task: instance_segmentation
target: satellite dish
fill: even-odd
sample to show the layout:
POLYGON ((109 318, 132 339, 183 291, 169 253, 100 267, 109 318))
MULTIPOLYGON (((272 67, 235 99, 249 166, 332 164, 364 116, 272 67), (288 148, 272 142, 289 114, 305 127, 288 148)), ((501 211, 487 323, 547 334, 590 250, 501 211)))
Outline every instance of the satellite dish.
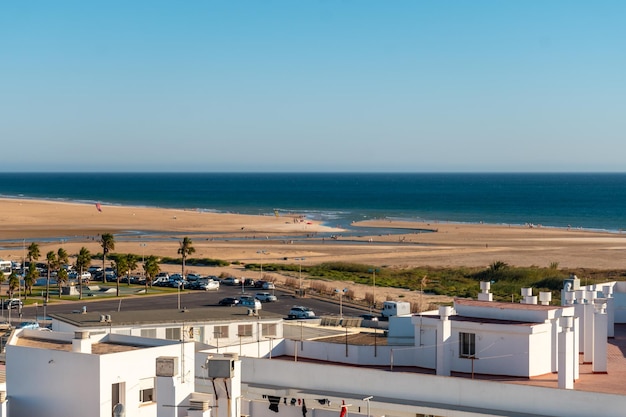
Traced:
POLYGON ((113 416, 116 417, 123 417, 125 416, 125 412, 124 405, 120 403, 117 403, 113 408, 113 416))

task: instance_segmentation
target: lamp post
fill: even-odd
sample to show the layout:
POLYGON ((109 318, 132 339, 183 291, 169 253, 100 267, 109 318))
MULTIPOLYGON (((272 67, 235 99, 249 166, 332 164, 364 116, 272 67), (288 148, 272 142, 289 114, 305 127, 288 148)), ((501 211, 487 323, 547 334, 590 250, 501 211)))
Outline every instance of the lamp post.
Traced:
MULTIPOLYGON (((260 278, 262 281, 263 277, 263 259, 261 256, 260 267, 260 278)), ((264 250, 261 250, 257 251, 257 254, 266 254, 266 251, 264 250)))
POLYGON ((369 270, 371 271, 373 275, 373 279, 372 283, 373 283, 372 302, 370 305, 369 309, 370 315, 372 312, 372 305, 373 303, 374 309, 376 305, 375 290, 375 280, 376 276, 377 268, 373 268, 369 270))
POLYGON ((366 401, 367 405, 367 417, 370 417, 370 400, 373 399, 373 396, 369 396, 365 398, 364 397, 363 401, 366 401))
POLYGON ((341 320, 343 318, 342 303, 343 295, 349 290, 346 288, 342 289, 344 290, 335 289, 335 293, 339 294, 340 300, 340 316, 341 320))
POLYGON ((306 259, 303 257, 298 257, 300 258, 295 258, 299 263, 299 296, 301 297, 303 296, 302 275, 302 261, 306 259))
MULTIPOLYGON (((145 243, 140 243, 141 248, 142 252, 142 265, 145 265, 145 247, 148 245, 145 243)), ((142 269, 141 274, 142 278, 144 278, 144 269, 142 269)))
POLYGON ((182 309, 181 308, 181 293, 182 281, 178 281, 178 310, 182 309))

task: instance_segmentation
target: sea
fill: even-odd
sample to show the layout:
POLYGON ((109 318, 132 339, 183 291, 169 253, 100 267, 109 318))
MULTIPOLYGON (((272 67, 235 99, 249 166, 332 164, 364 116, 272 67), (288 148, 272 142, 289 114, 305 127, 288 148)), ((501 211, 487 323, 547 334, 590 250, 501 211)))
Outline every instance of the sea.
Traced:
POLYGON ((297 213, 331 226, 341 227, 349 230, 356 221, 376 219, 486 224, 539 225, 544 227, 571 228, 616 232, 626 228, 626 174, 616 173, 0 173, 0 197, 35 199, 108 205, 121 205, 189 209, 211 212, 267 215, 297 213))

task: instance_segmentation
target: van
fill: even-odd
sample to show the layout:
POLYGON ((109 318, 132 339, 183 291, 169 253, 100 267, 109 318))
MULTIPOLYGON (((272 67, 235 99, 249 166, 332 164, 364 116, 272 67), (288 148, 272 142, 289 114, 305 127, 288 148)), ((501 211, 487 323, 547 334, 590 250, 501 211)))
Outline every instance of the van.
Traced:
POLYGON ((411 306, 409 302, 397 301, 384 301, 383 306, 381 313, 382 316, 387 318, 393 316, 411 315, 411 306))

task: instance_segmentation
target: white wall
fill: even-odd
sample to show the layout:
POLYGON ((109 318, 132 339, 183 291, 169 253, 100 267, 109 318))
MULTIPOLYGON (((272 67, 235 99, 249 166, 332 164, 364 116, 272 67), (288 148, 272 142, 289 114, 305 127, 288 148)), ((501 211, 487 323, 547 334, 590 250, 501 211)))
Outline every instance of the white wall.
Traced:
MULTIPOLYGON (((155 376, 156 358, 160 356, 180 356, 184 353, 184 361, 179 359, 180 374, 184 373, 193 384, 194 356, 194 343, 181 344, 151 339, 132 338, 132 342, 138 344, 144 341, 158 345, 129 351, 105 354, 78 353, 44 348, 35 348, 7 345, 7 372, 9 403, 9 411, 12 417, 28 417, 40 415, 50 417, 85 416, 95 416, 110 417, 113 405, 111 401, 113 383, 124 382, 126 387, 125 406, 127 415, 139 417, 156 417, 156 404, 139 404, 139 380, 155 376)), ((59 340, 70 340, 73 334, 61 334, 54 332, 47 332, 44 337, 59 340)), ((112 334, 111 339, 129 343, 129 337, 112 334)), ((31 334, 37 335, 37 330, 30 330, 31 334)))
POLYGON ((7 393, 10 398, 9 403, 9 412, 12 417, 30 417, 34 416, 61 417, 68 417, 68 410, 72 411, 71 415, 82 416, 94 416, 100 408, 99 399, 99 360, 97 356, 48 349, 26 348, 7 345, 6 349, 7 357, 7 393))
POLYGON ((521 415, 525 413, 532 415, 582 417, 596 415, 605 417, 622 416, 626 405, 626 396, 571 390, 554 389, 486 381, 399 372, 392 372, 341 366, 249 358, 243 358, 242 379, 244 383, 281 387, 288 387, 293 390, 303 390, 313 395, 330 392, 348 399, 373 395, 376 399, 387 398, 388 402, 412 404, 416 406, 428 404, 441 404, 440 411, 431 413, 438 415, 455 416, 462 415, 449 409, 466 409, 476 412, 472 415, 521 415), (483 409, 485 414, 480 414, 477 409, 483 409))
POLYGON ((91 334, 106 334, 111 333, 131 335, 142 337, 142 329, 154 329, 156 334, 156 339, 166 339, 166 332, 168 328, 180 328, 185 341, 192 339, 205 344, 215 346, 217 345, 224 346, 239 344, 238 329, 238 325, 252 324, 252 336, 242 337, 242 343, 249 343, 253 341, 262 340, 267 336, 263 334, 263 324, 276 324, 276 335, 271 337, 283 338, 283 330, 282 319, 271 320, 267 319, 260 320, 252 317, 249 321, 226 321, 222 322, 216 321, 212 321, 209 323, 187 323, 151 324, 127 326, 116 325, 112 322, 110 326, 101 326, 77 328, 76 326, 57 320, 53 320, 52 325, 52 330, 60 332, 73 332, 79 330, 83 330, 90 331, 91 334), (216 326, 228 326, 228 337, 216 339, 214 332, 216 326), (189 331, 193 328, 192 332, 189 331))
POLYGON ((393 316, 389 318, 388 329, 388 343, 391 345, 414 345, 415 341, 414 341, 416 329, 412 323, 411 316, 393 316))

